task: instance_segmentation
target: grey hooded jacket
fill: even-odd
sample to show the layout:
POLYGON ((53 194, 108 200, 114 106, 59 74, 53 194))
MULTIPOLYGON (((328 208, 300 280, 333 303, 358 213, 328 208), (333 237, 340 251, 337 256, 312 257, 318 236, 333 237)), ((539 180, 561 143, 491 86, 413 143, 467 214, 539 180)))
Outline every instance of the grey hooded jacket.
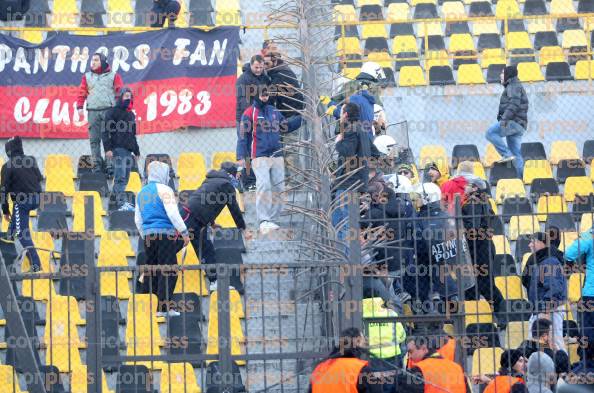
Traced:
POLYGON ((555 366, 553 361, 549 355, 539 351, 534 353, 529 357, 527 369, 527 381, 526 385, 528 388, 529 393, 552 393, 550 387, 550 383, 555 380, 556 375, 555 372, 555 366))

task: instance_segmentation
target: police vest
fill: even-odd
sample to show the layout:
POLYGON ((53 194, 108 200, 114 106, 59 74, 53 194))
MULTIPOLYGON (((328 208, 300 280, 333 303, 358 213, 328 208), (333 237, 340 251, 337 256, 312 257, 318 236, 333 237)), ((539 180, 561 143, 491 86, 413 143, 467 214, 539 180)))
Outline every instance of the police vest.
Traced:
POLYGON ((498 376, 493 380, 489 384, 482 393, 510 393, 512 386, 517 383, 525 383, 521 378, 504 375, 506 376, 498 376))
POLYGON ((358 393, 357 386, 362 368, 366 366, 369 362, 354 358, 336 358, 334 359, 329 359, 319 364, 314 370, 311 377, 311 381, 312 393, 358 393))
POLYGON ((419 362, 416 366, 421 370, 424 381, 424 393, 466 393, 466 382, 463 370, 461 366, 449 360, 442 358, 438 353, 433 356, 429 357, 419 362))
MULTIPOLYGON (((384 359, 392 358, 401 354, 400 344, 405 342, 406 338, 406 333, 404 328, 400 322, 369 322, 368 328, 369 351, 376 357, 384 359)), ((383 307, 383 300, 380 298, 371 298, 367 299, 363 299, 363 318, 384 317, 396 317, 399 315, 392 310, 383 307)))
POLYGON ((87 101, 87 110, 103 110, 111 108, 115 105, 115 94, 113 85, 115 77, 115 72, 112 71, 100 74, 89 72, 85 73, 85 76, 88 90, 87 101))

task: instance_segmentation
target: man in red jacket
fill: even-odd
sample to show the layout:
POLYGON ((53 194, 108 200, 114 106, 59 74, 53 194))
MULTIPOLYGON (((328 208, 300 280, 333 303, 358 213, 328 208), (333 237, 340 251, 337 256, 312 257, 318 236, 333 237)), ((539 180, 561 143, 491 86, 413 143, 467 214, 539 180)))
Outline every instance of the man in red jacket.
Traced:
POLYGON ((81 120, 84 116, 84 105, 86 100, 86 107, 88 115, 89 135, 91 150, 91 154, 93 165, 93 172, 98 172, 103 170, 103 160, 101 154, 101 138, 108 110, 115 106, 116 98, 123 84, 120 75, 113 71, 111 69, 104 54, 100 53, 95 53, 91 59, 90 65, 91 71, 86 72, 83 76, 81 82, 79 95, 77 101, 78 114, 81 120))

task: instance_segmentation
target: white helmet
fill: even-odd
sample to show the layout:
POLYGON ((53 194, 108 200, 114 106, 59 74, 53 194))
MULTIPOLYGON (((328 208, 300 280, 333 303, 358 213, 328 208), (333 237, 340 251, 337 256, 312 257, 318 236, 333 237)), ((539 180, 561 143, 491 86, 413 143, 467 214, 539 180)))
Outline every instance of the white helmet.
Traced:
POLYGON ((390 148, 391 148, 396 145, 396 141, 391 136, 385 135, 381 135, 377 137, 376 137, 373 143, 379 151, 383 154, 389 154, 390 148))
POLYGON ((396 193, 401 194, 408 194, 414 191, 411 181, 406 176, 393 174, 391 175, 386 175, 385 179, 392 187, 396 193))
POLYGON ((378 80, 386 79, 386 76, 382 68, 378 63, 374 62, 364 62, 360 70, 360 72, 365 73, 372 76, 374 78, 378 80))
POLYGON ((420 183, 415 186, 414 192, 419 194, 424 206, 431 203, 438 202, 441 200, 441 192, 440 187, 433 183, 428 182, 426 183, 420 183))

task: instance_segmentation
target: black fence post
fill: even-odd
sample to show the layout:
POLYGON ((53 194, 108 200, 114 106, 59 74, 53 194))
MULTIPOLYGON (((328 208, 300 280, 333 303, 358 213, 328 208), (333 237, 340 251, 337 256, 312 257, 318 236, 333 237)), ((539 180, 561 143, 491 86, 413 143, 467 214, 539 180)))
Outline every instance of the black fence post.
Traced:
POLYGON ((345 266, 346 270, 345 279, 345 295, 342 304, 343 311, 342 328, 355 327, 362 330, 363 326, 361 307, 361 303, 363 295, 362 286, 361 246, 359 241, 360 227, 360 217, 359 194, 356 192, 348 192, 348 220, 347 243, 349 248, 348 253, 348 266, 345 266))
POLYGON ((86 286, 86 307, 87 311, 86 316, 87 356, 87 374, 92 377, 87 379, 87 391, 90 393, 102 393, 102 376, 101 347, 99 343, 101 339, 101 305, 99 289, 99 279, 95 262, 94 202, 93 196, 84 196, 85 222, 84 247, 84 263, 87 267, 86 286))
POLYGON ((219 392, 231 392, 233 385, 233 371, 231 353, 231 341, 230 316, 230 297, 229 293, 230 281, 230 276, 235 265, 218 264, 217 267, 217 300, 218 322, 218 340, 219 368, 222 378, 219 392))
MULTIPOLYGON (((457 275, 458 305, 455 310, 456 314, 453 319, 455 335, 462 338, 465 334, 465 295, 464 280, 461 279, 460 275, 467 274, 462 267, 465 262, 465 258, 466 252, 464 251, 465 239, 463 222, 462 218, 461 201, 460 195, 455 195, 455 211, 454 215, 456 235, 456 247, 457 251, 456 255, 457 275)), ((461 351, 456 351, 458 359, 455 359, 458 364, 465 365, 466 355, 466 349, 463 347, 461 351)))

